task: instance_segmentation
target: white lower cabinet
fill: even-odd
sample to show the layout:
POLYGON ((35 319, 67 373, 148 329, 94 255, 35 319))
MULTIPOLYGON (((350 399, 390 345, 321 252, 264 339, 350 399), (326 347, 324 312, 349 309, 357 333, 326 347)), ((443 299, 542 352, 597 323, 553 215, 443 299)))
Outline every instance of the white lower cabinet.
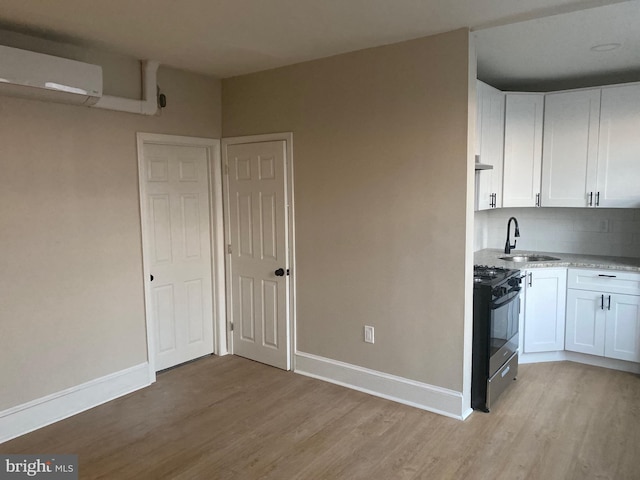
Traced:
POLYGON ((618 359, 636 362, 640 362, 640 296, 622 295, 609 295, 608 300, 606 313, 605 344, 605 349, 604 353, 605 357, 618 359))
POLYGON ((524 298, 524 325, 523 340, 524 353, 550 352, 564 350, 565 340, 565 317, 567 274, 566 268, 543 268, 525 271, 524 284, 525 293, 524 298))
POLYGON ((596 290, 569 288, 567 296, 566 331, 565 350, 640 363, 640 290, 637 295, 616 293, 617 287, 629 290, 637 283, 634 279, 640 280, 640 275, 636 274, 601 271, 569 269, 568 287, 591 284, 596 290), (585 280, 592 279, 591 283, 585 280))
POLYGON ((523 363, 543 361, 571 360, 640 373, 640 361, 640 273, 614 270, 598 270, 579 268, 541 268, 523 270, 521 301, 519 346, 523 363), (581 357, 576 354, 586 354, 594 357, 581 357))
POLYGON ((567 295, 566 330, 565 350, 594 355, 604 356, 605 312, 599 307, 603 296, 597 292, 569 289, 567 295))

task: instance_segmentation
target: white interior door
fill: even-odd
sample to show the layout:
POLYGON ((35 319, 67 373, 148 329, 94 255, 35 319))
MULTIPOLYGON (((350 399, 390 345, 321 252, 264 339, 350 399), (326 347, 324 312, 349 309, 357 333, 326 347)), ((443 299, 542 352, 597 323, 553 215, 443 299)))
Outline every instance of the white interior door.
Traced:
POLYGON ((152 330, 155 370, 161 370, 214 352, 213 306, 209 174, 209 152, 208 147, 144 143, 142 149, 143 159, 141 163, 142 215, 145 226, 144 242, 148 285, 148 315, 154 317, 148 323, 152 330))
POLYGON ((254 143, 232 144, 226 146, 230 254, 229 259, 233 353, 260 362, 288 370, 290 366, 289 326, 288 317, 289 259, 286 190, 286 142, 281 140, 254 143))

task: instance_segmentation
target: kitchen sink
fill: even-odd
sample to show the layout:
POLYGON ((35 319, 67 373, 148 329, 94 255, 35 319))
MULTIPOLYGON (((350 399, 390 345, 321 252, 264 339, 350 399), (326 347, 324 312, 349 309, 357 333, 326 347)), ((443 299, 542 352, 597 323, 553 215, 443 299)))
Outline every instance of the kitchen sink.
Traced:
POLYGON ((552 261, 556 261, 560 260, 560 258, 544 255, 530 254, 532 255, 517 255, 503 256, 498 258, 506 261, 519 262, 533 262, 552 261))

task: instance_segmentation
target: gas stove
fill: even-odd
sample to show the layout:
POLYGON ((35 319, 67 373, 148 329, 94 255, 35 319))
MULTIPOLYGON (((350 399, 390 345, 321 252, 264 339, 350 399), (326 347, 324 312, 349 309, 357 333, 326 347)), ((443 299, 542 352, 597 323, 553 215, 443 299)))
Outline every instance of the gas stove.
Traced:
POLYGON ((506 280, 518 274, 520 270, 511 269, 500 267, 480 265, 474 265, 474 285, 485 285, 493 287, 501 284, 506 280))
POLYGON ((471 402, 474 409, 488 412, 498 397, 516 377, 518 368, 519 323, 521 280, 519 270, 492 266, 475 265, 474 274, 472 376, 471 402))

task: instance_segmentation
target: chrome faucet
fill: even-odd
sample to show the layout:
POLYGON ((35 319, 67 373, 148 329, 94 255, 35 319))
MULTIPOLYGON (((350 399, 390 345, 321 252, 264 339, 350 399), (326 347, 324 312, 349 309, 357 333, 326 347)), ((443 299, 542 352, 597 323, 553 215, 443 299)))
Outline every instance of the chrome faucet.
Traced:
POLYGON ((510 243, 510 231, 511 221, 514 221, 515 225, 514 237, 519 237, 520 237, 518 222, 515 217, 510 217, 507 223, 507 237, 505 246, 504 253, 507 254, 511 253, 511 249, 515 249, 516 247, 517 240, 514 239, 514 243, 512 246, 510 243))

